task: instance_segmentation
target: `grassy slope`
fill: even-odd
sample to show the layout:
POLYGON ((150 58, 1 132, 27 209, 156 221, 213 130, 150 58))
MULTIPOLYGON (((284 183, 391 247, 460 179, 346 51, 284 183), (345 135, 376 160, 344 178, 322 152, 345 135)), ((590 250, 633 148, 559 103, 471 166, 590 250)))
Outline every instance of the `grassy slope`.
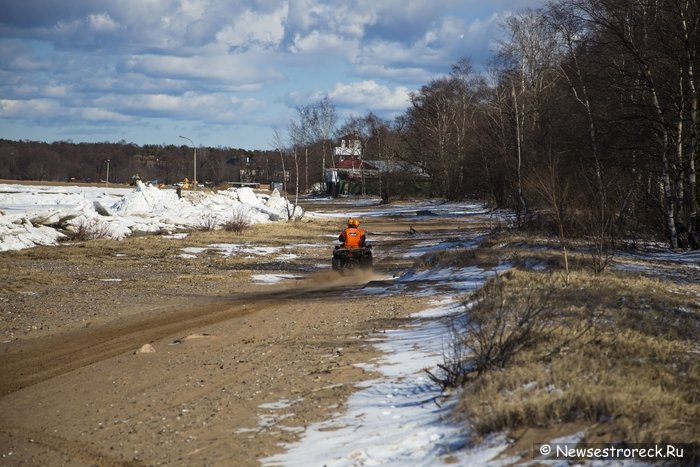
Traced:
MULTIPOLYGON (((480 372, 465 374, 459 410, 469 419, 478 435, 505 430, 516 438, 528 430, 538 430, 541 443, 567 432, 584 430, 587 442, 684 442, 700 445, 700 305, 700 283, 696 269, 679 267, 674 276, 665 264, 663 275, 653 273, 654 269, 633 273, 610 268, 595 276, 588 266, 589 258, 581 254, 573 254, 571 283, 565 287, 557 249, 535 244, 535 239, 502 234, 490 239, 475 252, 449 253, 430 260, 453 265, 492 264, 500 260, 509 260, 517 266, 470 299, 477 304, 467 313, 484 329, 495 326, 496 316, 506 317, 499 325, 507 333, 516 327, 525 310, 540 309, 531 341, 513 353, 505 363, 489 365, 480 372)), ((460 330, 454 345, 484 353, 484 343, 475 341, 474 328, 460 330)))

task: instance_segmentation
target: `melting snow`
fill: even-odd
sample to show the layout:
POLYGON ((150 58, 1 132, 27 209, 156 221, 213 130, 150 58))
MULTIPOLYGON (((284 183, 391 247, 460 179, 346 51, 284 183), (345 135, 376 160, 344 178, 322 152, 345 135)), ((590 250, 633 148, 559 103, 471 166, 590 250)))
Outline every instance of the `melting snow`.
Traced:
POLYGON ((253 274, 251 276, 253 280, 260 282, 274 284, 272 283, 277 283, 285 280, 301 278, 302 276, 295 275, 289 274, 253 274))
MULTIPOLYGON (((450 416, 456 402, 456 396, 444 398, 440 389, 429 380, 425 371, 435 369, 448 345, 449 321, 459 317, 464 308, 460 300, 453 296, 436 294, 437 306, 415 315, 415 324, 402 329, 388 330, 380 335, 373 336, 373 342, 382 352, 381 359, 362 367, 381 373, 384 377, 357 385, 362 389, 349 398, 346 412, 330 420, 315 424, 307 428, 300 442, 284 446, 287 452, 262 460, 264 466, 295 466, 322 465, 339 467, 381 465, 428 466, 449 461, 461 465, 501 464, 494 460, 507 446, 506 439, 496 436, 476 447, 471 445, 468 424, 451 421, 450 416)), ((485 271, 478 268, 462 268, 456 276, 454 271, 431 271, 447 278, 456 277, 463 289, 467 283, 472 291, 497 271, 485 271)), ((405 277, 398 282, 410 280, 405 277)), ((267 418, 259 423, 267 423, 267 418)))
POLYGON ((173 189, 161 189, 138 182, 136 188, 51 187, 0 184, 0 251, 17 250, 42 245, 55 245, 69 233, 85 227, 103 236, 120 239, 139 233, 166 233, 171 238, 184 238, 172 232, 212 226, 221 226, 234 216, 243 215, 253 223, 262 223, 286 219, 288 207, 300 217, 303 213, 300 207, 295 208, 275 190, 269 195, 256 193, 250 188, 232 188, 217 192, 188 192, 180 199, 173 189))

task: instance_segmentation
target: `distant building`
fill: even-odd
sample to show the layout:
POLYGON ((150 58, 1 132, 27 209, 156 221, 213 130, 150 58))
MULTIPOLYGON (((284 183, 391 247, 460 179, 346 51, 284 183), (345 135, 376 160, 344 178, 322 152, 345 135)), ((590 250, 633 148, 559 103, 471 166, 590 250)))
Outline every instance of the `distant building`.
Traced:
POLYGON ((336 160, 342 160, 348 157, 361 157, 362 149, 361 140, 357 134, 348 134, 340 138, 340 146, 334 148, 333 156, 337 158, 336 160))
POLYGON ((348 134, 340 138, 340 145, 333 148, 334 167, 325 169, 326 194, 336 197, 354 195, 380 195, 388 198, 388 185, 396 192, 407 193, 417 195, 427 195, 430 190, 431 178, 421 167, 401 160, 363 160, 361 141, 357 134, 348 134))
POLYGON ((364 171, 366 177, 370 172, 376 175, 378 168, 374 165, 358 157, 352 156, 341 160, 336 165, 337 170, 347 174, 351 177, 356 177, 361 175, 361 171, 364 171))
POLYGON ((368 181, 378 178, 378 171, 376 167, 362 160, 362 145, 358 134, 348 134, 340 138, 340 146, 334 147, 333 154, 334 167, 325 169, 326 194, 336 197, 342 195, 353 195, 376 194, 368 192, 368 181))

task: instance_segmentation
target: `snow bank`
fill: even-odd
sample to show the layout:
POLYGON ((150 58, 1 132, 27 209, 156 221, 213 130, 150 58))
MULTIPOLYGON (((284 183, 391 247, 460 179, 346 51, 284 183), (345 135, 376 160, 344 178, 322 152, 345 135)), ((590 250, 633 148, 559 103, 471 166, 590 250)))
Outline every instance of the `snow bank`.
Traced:
MULTIPOLYGON (((381 374, 379 378, 356 384, 359 391, 352 394, 347 401, 344 412, 336 414, 333 418, 304 427, 286 427, 291 431, 303 432, 299 442, 281 445, 286 451, 260 460, 263 466, 327 466, 344 467, 388 465, 414 467, 452 464, 461 466, 482 465, 507 465, 508 461, 501 462, 493 460, 509 446, 504 435, 494 435, 478 445, 474 443, 468 424, 450 420, 457 400, 457 394, 446 397, 442 390, 426 376, 425 369, 433 369, 442 362, 450 334, 450 320, 462 319, 464 307, 458 295, 441 293, 432 284, 430 296, 436 299, 435 307, 413 315, 418 320, 411 325, 398 329, 389 329, 370 338, 374 346, 382 352, 382 357, 367 364, 357 365, 371 372, 381 374)), ((508 269, 510 265, 502 265, 493 270, 485 270, 475 267, 463 268, 458 271, 433 269, 433 273, 441 277, 441 284, 449 284, 454 288, 471 292, 481 287, 490 276, 508 269)), ((388 287, 382 294, 405 293, 400 284, 420 279, 415 276, 400 279, 394 288, 388 287)))
POLYGON ((0 184, 0 251, 17 250, 40 245, 54 245, 62 239, 80 230, 88 230, 98 236, 120 239, 139 233, 170 233, 174 231, 195 229, 204 226, 220 227, 233 217, 243 215, 253 223, 262 223, 287 219, 289 211, 299 218, 303 213, 302 209, 293 205, 275 190, 271 195, 256 193, 250 188, 231 188, 217 193, 203 192, 185 192, 180 200, 173 189, 161 189, 138 182, 136 188, 55 187, 0 184))

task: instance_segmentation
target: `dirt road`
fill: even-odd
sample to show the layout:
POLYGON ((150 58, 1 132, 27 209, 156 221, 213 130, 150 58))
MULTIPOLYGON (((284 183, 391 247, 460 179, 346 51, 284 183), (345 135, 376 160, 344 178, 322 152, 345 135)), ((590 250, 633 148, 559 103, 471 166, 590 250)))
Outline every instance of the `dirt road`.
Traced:
POLYGON ((197 232, 184 239, 136 238, 120 242, 94 241, 78 245, 36 249, 4 254, 0 271, 3 345, 0 355, 0 447, 1 465, 258 465, 258 459, 280 451, 279 443, 296 440, 304 427, 340 411, 355 383, 372 376, 354 365, 375 358, 375 350, 365 341, 368 335, 401 326, 407 316, 426 307, 429 299, 373 292, 364 286, 376 280, 386 281, 410 267, 421 250, 443 241, 458 242, 472 237, 485 227, 460 214, 437 221, 427 213, 409 213, 367 217, 364 225, 375 245, 376 271, 343 277, 329 270, 330 244, 343 219, 318 219, 280 228, 254 228, 239 237, 220 232, 197 232), (224 242, 292 249, 294 260, 259 257, 225 257, 209 246, 224 242), (289 274, 296 277, 278 284, 260 283, 250 278, 264 273, 289 274), (269 411, 264 404, 295 400, 294 409, 269 411), (182 252, 190 246, 206 250, 195 260, 183 259, 182 252))

